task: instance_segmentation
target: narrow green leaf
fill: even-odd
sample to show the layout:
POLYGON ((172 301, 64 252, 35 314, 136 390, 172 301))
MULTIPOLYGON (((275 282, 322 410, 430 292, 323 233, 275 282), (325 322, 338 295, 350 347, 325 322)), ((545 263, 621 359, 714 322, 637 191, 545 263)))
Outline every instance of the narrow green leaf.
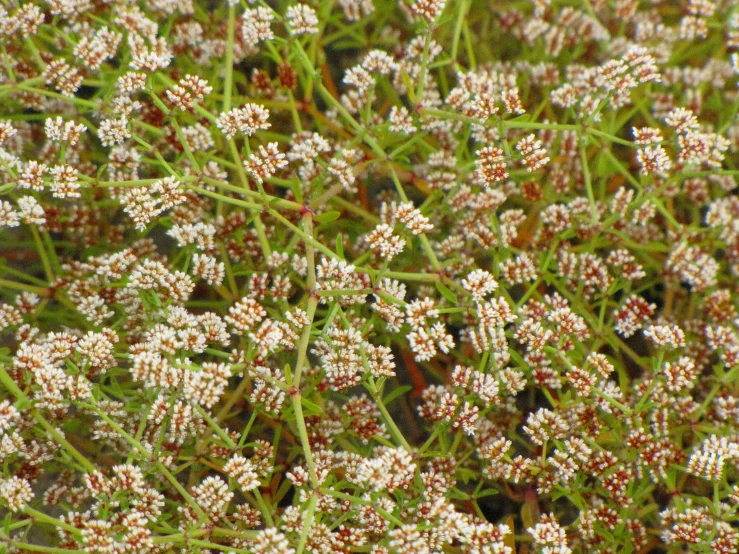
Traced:
POLYGON ((109 385, 109 389, 113 396, 115 396, 119 398, 123 398, 125 396, 121 387, 116 378, 112 378, 109 385))
POLYGON ((458 302, 457 298, 451 290, 439 281, 438 280, 435 284, 437 289, 443 297, 453 304, 457 304, 458 302))
POLYGON ((336 237, 336 247, 335 249, 340 258, 344 259, 343 242, 343 237, 341 233, 339 233, 336 237))
POLYGON ((531 114, 527 113, 526 113, 510 119, 505 120, 507 121, 526 122, 531 120, 532 118, 531 114))
POLYGON ((404 85, 407 89, 407 93, 412 102, 415 104, 416 101, 414 92, 416 87, 414 87, 410 77, 405 71, 401 71, 400 75, 404 85))
POLYGON ((331 222, 336 220, 341 216, 341 212, 334 210, 333 211, 329 211, 318 215, 314 217, 315 221, 320 223, 324 223, 331 222))
POLYGON ((454 488, 451 488, 448 493, 451 498, 462 500, 468 500, 470 499, 470 495, 458 489, 454 488))
POLYGON ((524 528, 533 527, 537 521, 536 521, 530 505, 525 503, 521 508, 520 513, 524 528))
POLYGON ((391 391, 383 400, 384 405, 387 406, 394 400, 412 390, 414 388, 410 385, 405 385, 396 388, 391 391))
POLYGON ((322 408, 316 404, 310 401, 303 397, 301 397, 301 404, 305 407, 304 415, 324 415, 324 412, 322 408))

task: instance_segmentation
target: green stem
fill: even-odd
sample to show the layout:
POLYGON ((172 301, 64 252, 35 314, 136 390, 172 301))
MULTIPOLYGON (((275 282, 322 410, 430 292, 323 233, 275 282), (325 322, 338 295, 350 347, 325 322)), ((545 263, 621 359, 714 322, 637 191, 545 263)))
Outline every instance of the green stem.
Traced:
POLYGON ((30 225, 32 235, 47 278, 50 284, 54 282, 55 278, 48 255, 45 248, 38 229, 35 225, 30 225))
POLYGON ((456 63, 459 45, 463 24, 466 18, 467 13, 470 7, 470 0, 463 0, 458 3, 457 19, 456 17, 451 53, 451 60, 456 63))
POLYGON ((319 489, 321 493, 343 500, 348 500, 353 504, 357 504, 370 506, 374 509, 385 519, 391 522, 398 527, 404 526, 403 522, 385 510, 378 507, 376 502, 344 493, 328 488, 323 487, 319 489))
POLYGON ((431 28, 427 28, 425 37, 420 69, 419 80, 417 87, 415 97, 416 95, 415 101, 418 105, 421 103, 425 85, 426 75, 428 67, 428 61, 431 38, 431 28))
MULTIPOLYGON (((91 473, 95 471, 96 467, 74 448, 58 430, 50 424, 36 408, 31 408, 28 412, 64 450, 82 466, 87 471, 91 473)), ((0 365, 0 381, 4 386, 16 399, 21 405, 26 406, 30 402, 24 393, 6 371, 4 366, 0 365)))
MULTIPOLYGON (((226 182, 204 176, 202 176, 202 180, 206 183, 216 186, 225 190, 253 198, 265 201, 271 207, 294 211, 301 211, 304 206, 300 203, 269 195, 263 195, 258 192, 232 185, 226 182)), ((262 209, 263 205, 259 205, 259 209, 262 209)))
POLYGON ((237 445, 213 418, 208 413, 208 412, 198 405, 196 406, 196 410, 201 416, 209 425, 214 432, 226 443, 228 447, 233 449, 237 447, 237 445))
POLYGON ((49 524, 75 534, 78 534, 80 530, 73 526, 58 519, 36 510, 26 505, 23 510, 27 515, 31 517, 36 521, 49 524))
POLYGON ((95 110, 99 107, 97 103, 76 97, 71 97, 55 92, 29 86, 20 83, 14 86, 18 89, 35 94, 39 94, 45 96, 73 103, 81 107, 95 110))
POLYGON ((594 224, 597 222, 598 217, 591 176, 588 161, 585 143, 581 135, 579 140, 580 144, 580 148, 582 168, 591 212, 591 219, 594 224))
POLYGON ((635 146, 633 142, 619 138, 613 135, 599 130, 591 127, 587 127, 587 133, 604 138, 610 141, 627 146, 634 148, 635 146))
POLYGON ((315 512, 318 497, 315 493, 310 496, 305 514, 304 521, 296 554, 303 554, 315 512))
MULTIPOLYGON (((310 335, 318 302, 318 298, 314 293, 316 286, 315 253, 312 241, 305 240, 307 267, 306 293, 308 294, 307 311, 308 323, 303 327, 297 347, 298 354, 292 377, 292 388, 291 392, 292 402, 296 418, 296 422, 306 461, 312 485, 315 489, 319 485, 310 447, 305 421, 302 409, 300 383, 303 369, 307 361, 307 352, 310 341, 310 335)), ((312 237, 313 229, 312 212, 306 211, 302 217, 305 237, 312 237)))
POLYGON ((266 524, 272 527, 274 524, 271 512, 259 490, 254 488, 253 493, 255 498, 266 524))
MULTIPOLYGON (((254 210, 254 225, 262 252, 265 259, 271 255, 271 248, 267 239, 264 223, 261 218, 261 212, 254 210)), ((228 144, 231 155, 236 166, 236 170, 244 190, 250 190, 247 176, 234 139, 229 139, 228 144)))
MULTIPOLYGON (((152 453, 147 450, 143 445, 122 428, 106 414, 95 405, 81 402, 75 403, 93 411, 101 418, 123 438, 132 446, 146 459, 152 459, 152 453)), ((154 465, 161 474, 169 481, 185 500, 193 509, 200 518, 207 519, 207 516, 202 509, 188 493, 171 473, 161 462, 157 460, 154 465)))
MULTIPOLYGON (((375 400, 378 407, 391 433, 397 442, 399 442, 408 453, 412 455, 414 454, 413 450, 394 421, 382 400, 381 394, 377 388, 376 384, 373 378, 370 376, 367 381, 366 385, 375 400)), ((364 360, 366 364, 366 356, 363 354, 364 360)))
POLYGON ((335 196, 330 199, 330 202, 365 219, 372 224, 376 225, 380 223, 380 219, 376 216, 368 212, 361 207, 341 197, 335 196))
POLYGON ((174 117, 172 117, 171 122, 175 130, 177 136, 183 148, 184 152, 186 156, 193 168, 196 172, 200 172, 201 168, 199 164, 195 158, 191 149, 179 125, 174 117))
POLYGON ((34 544, 30 544, 16 541, 10 541, 10 545, 20 550, 35 552, 44 552, 60 554, 87 554, 88 550, 71 550, 63 548, 43 546, 34 544))
POLYGON ((235 35, 236 6, 230 4, 228 14, 227 44, 226 48, 225 69, 225 74, 223 94, 223 111, 227 112, 231 109, 233 82, 233 58, 235 35))
MULTIPOLYGON (((421 233, 418 237, 421 243, 422 247, 432 266, 437 271, 441 269, 441 265, 425 233, 421 233)), ((406 202, 407 198, 401 183, 394 168, 391 165, 391 174, 397 191, 403 201, 406 202)))
POLYGON ((311 202, 311 209, 315 209, 323 205, 330 199, 334 197, 339 194, 343 190, 343 186, 340 184, 336 184, 330 188, 320 196, 316 199, 311 202))
POLYGON ((207 196, 231 205, 243 207, 253 210, 259 210, 263 207, 257 203, 249 202, 220 194, 197 186, 190 183, 187 188, 205 196, 207 196))
POLYGON ((288 220, 275 210, 269 209, 268 211, 270 215, 277 219, 287 227, 303 238, 307 245, 309 243, 311 247, 320 251, 329 257, 335 259, 342 259, 335 253, 321 243, 288 220))
POLYGON ((14 290, 30 292, 37 294, 41 296, 48 296, 49 292, 47 288, 24 284, 25 283, 20 283, 3 279, 0 279, 0 288, 6 288, 14 290))

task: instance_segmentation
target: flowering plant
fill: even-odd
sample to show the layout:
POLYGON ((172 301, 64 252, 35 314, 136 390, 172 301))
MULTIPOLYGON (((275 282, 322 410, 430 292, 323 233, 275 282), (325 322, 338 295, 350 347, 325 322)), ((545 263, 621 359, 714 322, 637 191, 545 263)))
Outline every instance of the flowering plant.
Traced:
POLYGON ((739 201, 737 197, 739 10, 732 0, 616 1, 331 0, 202 2, 195 0, 7 0, 0 8, 0 331, 0 550, 11 552, 154 554, 169 552, 431 554, 739 552, 739 288, 739 201))

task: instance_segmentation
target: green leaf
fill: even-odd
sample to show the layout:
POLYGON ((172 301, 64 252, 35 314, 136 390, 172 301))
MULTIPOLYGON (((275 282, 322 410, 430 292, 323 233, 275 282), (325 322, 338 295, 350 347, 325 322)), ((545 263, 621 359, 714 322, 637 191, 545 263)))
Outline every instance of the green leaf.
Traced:
POLYGON ((411 100, 411 102, 415 104, 416 100, 415 99, 415 93, 414 95, 415 88, 413 83, 409 75, 405 71, 401 71, 400 75, 403 82, 407 90, 407 94, 411 100))
POLYGON ((443 284, 438 281, 435 284, 437 289, 443 297, 453 304, 457 304, 458 302, 457 298, 451 290, 443 284))
MULTIPOLYGON (((475 470, 468 468, 459 468, 456 473, 457 477, 461 479, 465 484, 473 480, 479 479, 479 474, 475 470)), ((466 496, 469 498, 469 495, 466 496)))
POLYGON ((462 500, 469 500, 470 498, 469 494, 466 493, 455 488, 453 488, 449 490, 449 496, 452 498, 462 500))
POLYGON ((567 390, 565 394, 560 395, 559 400, 561 405, 568 405, 571 399, 572 394, 572 390, 567 390))
POLYGON ((295 44, 297 48, 293 51, 297 53, 297 54, 302 64, 308 73, 314 76, 318 77, 320 75, 314 67, 307 55, 298 41, 295 44))
POLYGON ((492 488, 488 488, 490 489, 485 489, 480 491, 473 495, 474 498, 481 498, 489 496, 492 496, 500 494, 499 490, 492 488))
POLYGON ((521 508, 520 513, 524 528, 533 527, 537 521, 538 518, 533 514, 531 506, 528 504, 524 504, 521 508))
POLYGON ((292 384, 292 371, 289 363, 286 363, 283 368, 283 372, 286 377, 286 381, 288 384, 292 384))
POLYGON ((413 386, 409 385, 405 385, 396 388, 391 391, 383 400, 384 405, 387 406, 394 400, 412 390, 413 390, 413 386))
POLYGON ((552 494, 552 500, 555 501, 563 497, 569 497, 572 493, 568 490, 561 487, 557 487, 551 494, 552 494))
POLYGON ((526 122, 531 120, 532 119, 532 115, 528 113, 526 113, 510 119, 505 120, 507 121, 526 122))
POLYGON ((322 408, 316 404, 310 401, 303 397, 301 397, 301 404, 305 407, 304 415, 325 415, 325 414, 322 408))
POLYGON ((344 258, 343 245, 343 237, 341 233, 339 233, 336 237, 336 252, 339 256, 339 257, 343 259, 344 258))
POLYGON ((123 398, 125 396, 123 391, 117 379, 111 378, 109 386, 109 390, 112 394, 114 396, 119 398, 123 398))
POLYGON ((315 221, 321 223, 325 223, 337 220, 341 215, 341 211, 332 210, 334 211, 329 211, 318 215, 314 217, 315 221))
POLYGON ((450 13, 446 13, 448 14, 444 14, 438 18, 435 22, 435 26, 438 27, 442 26, 442 25, 451 21, 455 18, 454 14, 450 13))
POLYGON ((246 77, 243 73, 239 71, 235 71, 234 73, 233 71, 233 80, 234 84, 240 84, 246 86, 247 86, 248 83, 246 77))

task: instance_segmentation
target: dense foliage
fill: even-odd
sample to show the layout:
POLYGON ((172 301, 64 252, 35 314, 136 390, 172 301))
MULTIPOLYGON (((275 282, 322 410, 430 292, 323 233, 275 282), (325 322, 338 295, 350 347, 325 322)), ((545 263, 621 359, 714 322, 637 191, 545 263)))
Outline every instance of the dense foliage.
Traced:
POLYGON ((477 0, 273 0, 2 0, 0 7, 0 383, 0 550, 16 552, 155 554, 168 552, 432 554, 739 552, 739 201, 736 182, 739 145, 739 4, 733 0, 547 0, 492 2, 477 0))

